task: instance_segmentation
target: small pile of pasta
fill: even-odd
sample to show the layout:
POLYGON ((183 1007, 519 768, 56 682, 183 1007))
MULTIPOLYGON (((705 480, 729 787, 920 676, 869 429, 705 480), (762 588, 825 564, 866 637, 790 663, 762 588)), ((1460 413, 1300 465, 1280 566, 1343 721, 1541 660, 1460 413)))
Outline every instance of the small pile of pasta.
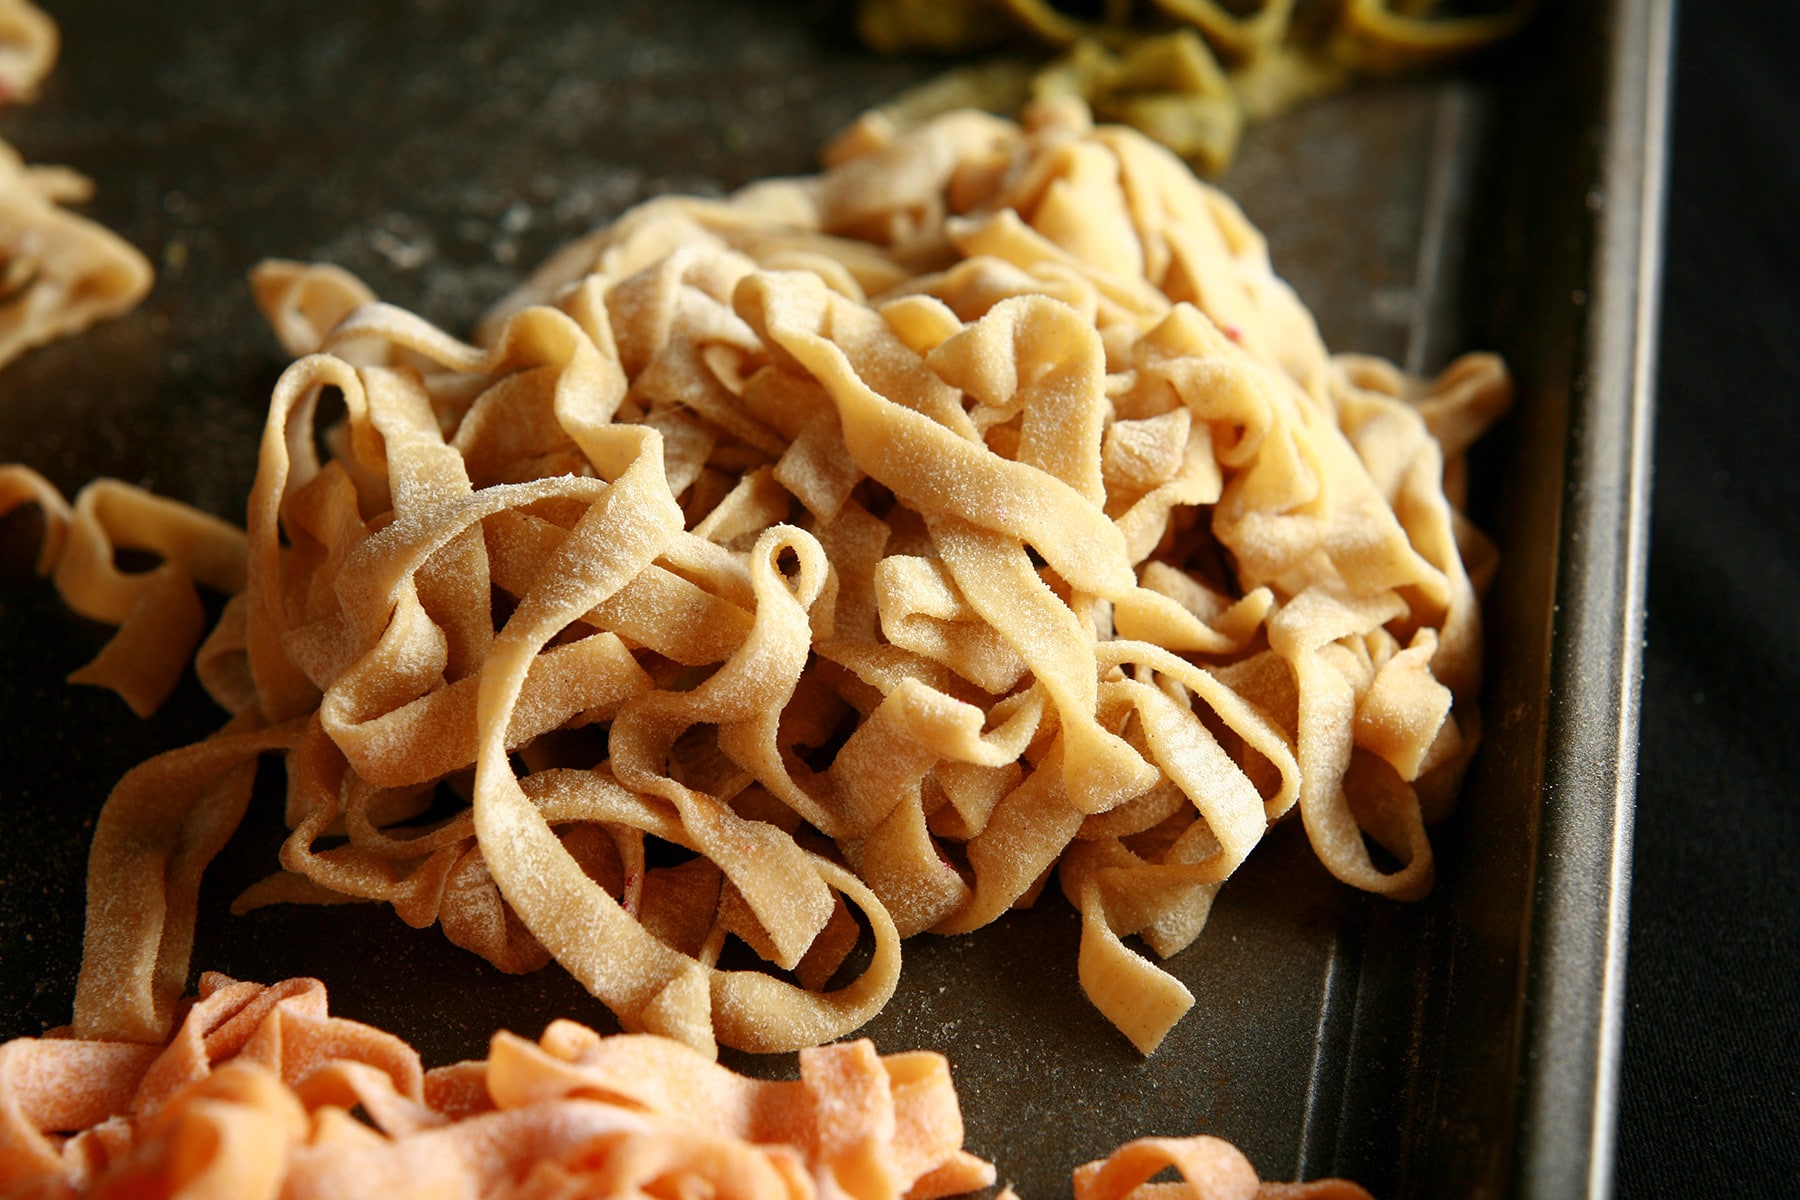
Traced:
POLYGON ((201 679, 233 718, 217 737, 151 760, 121 781, 96 823, 75 1027, 81 1036, 160 1041, 186 976, 200 874, 245 811, 258 754, 283 752, 289 777, 283 868, 238 903, 380 901, 511 971, 558 960, 631 1029, 697 1046, 786 1051, 837 1039, 875 1014, 897 985, 903 936, 969 932, 1036 898, 1052 873, 1082 916, 1079 975, 1089 998, 1146 1054, 1193 1002, 1183 984, 1125 944, 1132 934, 1166 958, 1198 935, 1216 892, 1276 820, 1297 811, 1324 866, 1350 885, 1408 900, 1433 882, 1426 824, 1446 812, 1475 743, 1480 640, 1477 586, 1493 555, 1458 511, 1464 448, 1508 402, 1502 364, 1472 355, 1427 384, 1370 359, 1331 356, 1239 210, 1156 144, 1060 103, 1034 108, 1024 126, 966 111, 885 141, 865 124, 832 148, 824 175, 757 184, 726 200, 656 199, 556 255, 465 344, 374 297, 341 270, 276 263, 258 270, 257 295, 295 361, 274 392, 244 532, 112 481, 91 485, 70 505, 22 467, 0 475, 0 511, 34 498, 48 515, 44 563, 73 607, 123 627, 83 677, 151 709, 173 684, 203 623, 194 579, 231 597, 195 659, 201 679), (161 554, 157 571, 126 575, 112 561, 118 545, 161 554), (344 404, 320 457, 316 415, 327 391, 344 404), (720 966, 731 938, 766 959, 765 971, 720 966), (874 947, 854 979, 836 980, 861 938, 874 947))
MULTIPOLYGON (((383 1030, 328 1014, 324 985, 301 977, 268 987, 209 972, 166 1046, 79 1040, 64 1031, 0 1044, 0 1192, 8 1196, 157 1196, 177 1200, 383 1200, 451 1196, 499 1200, 716 1196, 730 1200, 934 1200, 987 1188, 997 1180, 993 1165, 963 1150, 963 1120, 946 1059, 928 1051, 880 1056, 866 1039, 802 1051, 795 1081, 759 1081, 736 1075, 682 1044, 646 1034, 603 1036, 570 1020, 554 1021, 535 1043, 503 1030, 492 1036, 489 1058, 425 1070, 412 1047, 383 1030)), ((1368 1200, 1366 1191, 1336 1179, 1261 1188, 1251 1165, 1231 1145, 1208 1136, 1137 1141, 1075 1171, 1077 1200, 1166 1197, 1196 1200, 1368 1200), (1132 1190, 1166 1166, 1178 1167, 1188 1183, 1132 1190)))
POLYGON ((12 147, 0 141, 0 366, 32 348, 80 332, 94 324, 130 312, 147 293, 154 279, 153 269, 140 251, 108 229, 62 207, 90 199, 94 189, 90 179, 67 167, 26 165, 12 147))
POLYGON ((1534 0, 1499 0, 1474 15, 1434 0, 1107 0, 1088 21, 1047 0, 860 0, 856 28, 871 48, 888 53, 913 50, 962 53, 1008 43, 1061 48, 1062 54, 1050 63, 1001 58, 954 70, 883 105, 878 117, 905 125, 958 104, 1012 113, 1030 97, 1080 96, 1103 118, 1131 125, 1173 149, 1208 174, 1222 173, 1233 158, 1245 124, 1286 111, 1304 100, 1341 89, 1359 75, 1388 75, 1442 66, 1502 41, 1520 30, 1535 6, 1534 0))
MULTIPOLYGON (((27 166, 13 147, 0 141, 0 366, 32 348, 75 333, 134 308, 151 287, 154 272, 143 255, 113 232, 62 207, 88 200, 94 191, 92 181, 67 166, 27 166)), ((60 37, 55 23, 27 0, 0 0, 0 104, 32 100, 56 61, 60 37)))
POLYGON ((929 1200, 992 1185, 995 1168, 962 1150, 962 1120, 946 1059, 929 1051, 880 1056, 866 1039, 803 1051, 797 1081, 765 1082, 740 1077, 678 1042, 646 1035, 604 1036, 571 1021, 554 1021, 535 1043, 502 1030, 493 1036, 488 1058, 427 1070, 407 1043, 374 1027, 328 1015, 325 990, 317 980, 295 978, 269 988, 209 973, 166 1047, 49 1036, 0 1045, 0 1193, 10 1196, 162 1196, 195 1200, 286 1200, 463 1196, 517 1198, 717 1195, 745 1200, 846 1196, 867 1200, 929 1200))

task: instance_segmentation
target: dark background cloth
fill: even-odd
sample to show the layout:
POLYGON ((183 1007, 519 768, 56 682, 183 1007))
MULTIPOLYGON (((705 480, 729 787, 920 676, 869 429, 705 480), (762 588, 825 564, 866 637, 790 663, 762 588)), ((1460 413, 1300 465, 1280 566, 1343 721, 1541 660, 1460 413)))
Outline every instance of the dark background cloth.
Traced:
POLYGON ((1616 1193, 1624 1200, 1661 1195, 1800 1195, 1800 810, 1800 433, 1800 5, 1686 0, 1680 15, 1661 330, 1651 559, 1616 1193))

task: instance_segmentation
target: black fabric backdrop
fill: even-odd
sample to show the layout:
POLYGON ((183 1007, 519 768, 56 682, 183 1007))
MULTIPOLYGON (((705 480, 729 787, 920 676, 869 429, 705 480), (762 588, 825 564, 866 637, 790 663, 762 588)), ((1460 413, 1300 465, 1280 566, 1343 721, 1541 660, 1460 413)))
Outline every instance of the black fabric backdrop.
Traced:
POLYGON ((1680 11, 1661 336, 1649 605, 1616 1194, 1626 1200, 1663 1194, 1777 1196, 1800 1190, 1800 839, 1794 792, 1800 782, 1800 627, 1794 616, 1800 580, 1800 75, 1800 5, 1686 0, 1680 11))

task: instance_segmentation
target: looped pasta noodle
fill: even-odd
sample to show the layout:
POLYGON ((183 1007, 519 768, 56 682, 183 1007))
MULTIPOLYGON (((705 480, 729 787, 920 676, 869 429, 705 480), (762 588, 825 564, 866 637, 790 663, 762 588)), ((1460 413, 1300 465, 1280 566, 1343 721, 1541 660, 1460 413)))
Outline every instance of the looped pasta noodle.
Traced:
POLYGON ((52 576, 64 602, 81 615, 120 627, 92 662, 71 674, 70 680, 114 689, 141 717, 154 711, 173 690, 204 633, 205 615, 195 584, 230 595, 243 589, 244 535, 226 522, 119 481, 101 478, 80 490, 71 505, 47 479, 28 468, 12 464, 0 466, 0 516, 22 504, 35 504, 44 519, 37 569, 52 576), (119 550, 151 552, 162 560, 151 570, 125 571, 116 563, 119 550))
POLYGON ((1073 1182, 1075 1200, 1206 1200, 1368 1200, 1365 1189, 1341 1179, 1323 1179, 1301 1184, 1260 1184, 1255 1170, 1239 1150, 1218 1138, 1203 1135, 1184 1138, 1143 1138, 1122 1145, 1107 1158, 1076 1167, 1073 1182), (1165 1183, 1149 1182, 1158 1173, 1171 1166, 1182 1176, 1180 1182, 1165 1183))
POLYGON ((164 1035, 185 969, 192 880, 240 814, 252 757, 281 750, 290 770, 284 868, 240 898, 239 910, 275 902, 379 901, 515 972, 558 960, 631 1028, 697 1046, 787 1050, 842 1037, 895 990, 903 935, 968 932, 1035 898, 1051 873, 1082 914, 1081 979, 1096 1003, 1148 1054, 1191 1001, 1186 988, 1123 939, 1171 956, 1200 933, 1215 894, 1275 822, 1296 810, 1325 868, 1355 887, 1411 899, 1433 878, 1427 823, 1442 816, 1477 739, 1479 592, 1492 556, 1456 508, 1463 450, 1507 402, 1504 367, 1474 355, 1428 385, 1366 358, 1332 359, 1242 212, 1156 146, 1061 103, 1034 110, 1024 127, 965 113, 901 134, 840 141, 822 178, 759 185, 725 201, 655 200, 556 256, 466 344, 388 305, 339 271, 273 263, 258 270, 256 292, 295 360, 272 397, 244 538, 116 484, 95 484, 70 510, 34 475, 0 474, 0 498, 45 509, 46 552, 71 603, 131 630, 157 576, 118 577, 105 548, 141 545, 230 600, 198 660, 205 683, 236 716, 227 734, 139 769, 110 799, 96 841, 78 1030, 142 1040, 164 1035), (720 966, 732 938, 767 962, 763 971, 720 966), (838 979, 859 936, 875 942, 860 975, 838 979), (315 429, 325 392, 342 397, 343 421, 315 429))

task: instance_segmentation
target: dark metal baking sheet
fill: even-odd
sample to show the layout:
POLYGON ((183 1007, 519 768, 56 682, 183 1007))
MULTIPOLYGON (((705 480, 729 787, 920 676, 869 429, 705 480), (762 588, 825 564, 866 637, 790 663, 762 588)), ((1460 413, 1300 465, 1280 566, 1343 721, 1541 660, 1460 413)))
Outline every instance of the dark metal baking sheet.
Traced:
MULTIPOLYGON (((1552 4, 1515 47, 1454 77, 1365 88, 1253 130, 1226 184, 1269 235, 1279 267, 1317 311, 1328 342, 1431 370, 1465 346, 1501 350, 1520 378, 1520 405, 1478 459, 1476 509, 1507 555, 1490 611, 1486 741, 1458 814, 1437 833, 1442 883, 1423 904, 1398 906, 1332 884, 1291 825, 1277 830, 1224 891, 1201 941, 1170 964, 1199 1000, 1155 1057, 1144 1061, 1085 1003, 1075 979, 1076 916, 1054 897, 972 937, 909 941, 900 996, 865 1031, 885 1049, 933 1047, 951 1056, 974 1148, 1030 1197, 1067 1195, 1069 1168, 1133 1136, 1206 1131, 1237 1141, 1267 1178, 1345 1174, 1388 1196, 1605 1195, 1608 1186, 1635 719, 1645 469, 1667 0, 1552 4)), ((98 182, 90 211, 159 261, 157 289, 136 314, 28 356, 0 373, 0 459, 30 462, 67 490, 107 472, 233 518, 241 515, 268 390, 283 364, 252 308, 243 274, 264 255, 339 261, 393 299, 458 332, 555 245, 654 193, 725 190, 762 175, 811 170, 817 145, 861 108, 938 69, 931 61, 871 59, 848 39, 828 6, 664 0, 656 5, 328 0, 302 6, 73 0, 53 7, 65 33, 63 58, 39 105, 0 113, 0 133, 34 161, 71 163, 98 182)), ((219 718, 191 681, 152 722, 136 722, 113 697, 60 682, 105 639, 27 572, 32 522, 18 515, 0 527, 0 1035, 27 1035, 67 1020, 79 947, 86 838, 111 782, 150 753, 205 735, 219 718)), ((607 1014, 556 968, 511 978, 379 908, 273 909, 231 918, 229 898, 273 867, 280 815, 266 795, 207 879, 194 966, 263 980, 306 972, 327 981, 335 1011, 396 1029, 437 1062, 480 1053, 495 1026, 533 1034, 555 1015, 609 1027, 607 1014)), ((734 1065, 780 1074, 792 1061, 731 1057, 734 1065)))

